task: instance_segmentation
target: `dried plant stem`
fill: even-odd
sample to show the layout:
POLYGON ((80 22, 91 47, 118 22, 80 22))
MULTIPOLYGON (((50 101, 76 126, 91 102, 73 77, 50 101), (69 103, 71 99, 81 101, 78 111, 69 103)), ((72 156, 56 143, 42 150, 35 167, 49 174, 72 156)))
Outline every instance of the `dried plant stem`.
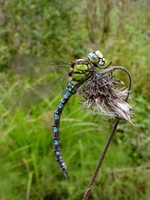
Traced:
POLYGON ((120 120, 118 117, 114 124, 111 132, 108 139, 106 144, 102 153, 99 161, 97 165, 91 180, 87 190, 86 191, 82 199, 83 200, 88 200, 89 194, 90 196, 90 192, 92 188, 92 187, 97 175, 102 163, 106 153, 113 137, 115 132, 120 120))
MULTIPOLYGON (((88 187, 82 199, 83 200, 88 200, 88 198, 90 194, 90 192, 92 188, 97 175, 102 164, 102 163, 107 151, 113 137, 119 123, 120 119, 121 118, 116 118, 116 120, 114 124, 108 139, 101 155, 99 161, 93 174, 92 178, 88 187)), ((132 82, 130 73, 123 67, 119 66, 114 66, 110 68, 105 70, 102 72, 103 74, 107 73, 111 71, 117 70, 119 69, 125 71, 128 76, 129 80, 128 91, 132 90, 131 89, 131 82, 132 82)), ((126 98, 126 101, 128 101, 129 95, 129 93, 126 98)))

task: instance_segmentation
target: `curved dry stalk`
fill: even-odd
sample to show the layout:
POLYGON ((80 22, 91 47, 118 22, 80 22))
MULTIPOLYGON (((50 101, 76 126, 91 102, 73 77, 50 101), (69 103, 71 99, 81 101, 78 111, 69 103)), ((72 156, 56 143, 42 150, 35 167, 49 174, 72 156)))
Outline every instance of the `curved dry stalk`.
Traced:
MULTIPOLYGON (((119 123, 120 119, 121 118, 116 118, 116 120, 114 124, 108 139, 106 143, 102 153, 100 157, 99 161, 96 167, 92 177, 89 185, 82 199, 83 200, 88 200, 88 198, 90 194, 92 188, 97 175, 99 171, 102 164, 102 163, 107 151, 113 137, 119 123)), ((119 66, 115 66, 104 70, 104 71, 99 74, 105 74, 119 69, 125 71, 127 73, 129 80, 128 91, 132 90, 131 89, 131 85, 132 81, 131 76, 128 70, 127 70, 123 67, 119 66)), ((126 98, 125 101, 127 102, 129 97, 129 93, 128 93, 126 98)))

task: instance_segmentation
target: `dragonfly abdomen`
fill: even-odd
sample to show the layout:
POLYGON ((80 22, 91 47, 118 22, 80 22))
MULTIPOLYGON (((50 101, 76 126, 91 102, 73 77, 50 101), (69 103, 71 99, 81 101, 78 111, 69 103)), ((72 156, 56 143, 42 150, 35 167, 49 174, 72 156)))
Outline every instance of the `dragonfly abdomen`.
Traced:
POLYGON ((65 93, 58 106, 54 114, 54 120, 52 129, 53 133, 53 141, 54 151, 55 157, 57 161, 63 172, 64 177, 67 178, 68 176, 66 169, 66 164, 64 162, 60 152, 60 147, 59 130, 60 116, 64 108, 64 107, 71 96, 75 93, 74 90, 76 85, 75 85, 70 82, 69 82, 66 89, 65 93))

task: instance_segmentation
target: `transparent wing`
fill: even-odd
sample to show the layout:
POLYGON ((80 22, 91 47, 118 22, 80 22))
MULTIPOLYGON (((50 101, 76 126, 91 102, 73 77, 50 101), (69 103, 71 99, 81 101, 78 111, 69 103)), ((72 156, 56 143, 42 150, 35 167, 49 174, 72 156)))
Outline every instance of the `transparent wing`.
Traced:
POLYGON ((48 73, 56 71, 57 72, 66 73, 67 70, 69 70, 70 64, 68 63, 63 62, 54 60, 47 60, 36 56, 22 55, 18 55, 12 60, 12 64, 13 70, 19 74, 22 74, 28 76, 38 76, 41 74, 48 73))
POLYGON ((34 88, 31 88, 24 92, 19 99, 19 105, 23 106, 24 107, 29 107, 38 101, 44 98, 49 98, 49 99, 53 97, 54 98, 57 92, 57 95, 61 89, 62 92, 65 89, 67 81, 66 77, 61 77, 43 86, 34 88))

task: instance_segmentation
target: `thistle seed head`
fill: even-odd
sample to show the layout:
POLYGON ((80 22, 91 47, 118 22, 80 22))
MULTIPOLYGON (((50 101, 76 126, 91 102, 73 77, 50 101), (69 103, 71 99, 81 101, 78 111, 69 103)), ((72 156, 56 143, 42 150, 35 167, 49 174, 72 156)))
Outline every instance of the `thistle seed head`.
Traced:
POLYGON ((94 113, 94 114, 98 114, 105 115, 112 117, 118 117, 126 120, 130 122, 131 124, 131 113, 132 107, 126 102, 126 98, 129 94, 129 90, 122 87, 123 83, 122 81, 115 80, 114 76, 107 74, 103 75, 97 74, 96 75, 93 79, 88 81, 85 85, 82 91, 82 96, 87 100, 83 103, 83 107, 87 109, 92 109, 94 113))

